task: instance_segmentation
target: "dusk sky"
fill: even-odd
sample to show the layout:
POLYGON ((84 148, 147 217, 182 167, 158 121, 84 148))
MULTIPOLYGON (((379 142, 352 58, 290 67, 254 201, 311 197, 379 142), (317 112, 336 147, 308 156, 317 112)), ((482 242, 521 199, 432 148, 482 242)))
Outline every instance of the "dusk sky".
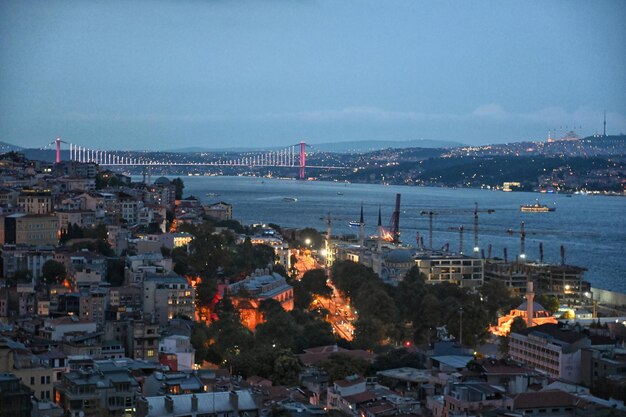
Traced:
POLYGON ((610 135, 626 131, 626 1, 397 1, 280 0, 82 1, 0 1, 0 141, 40 148, 58 136, 71 143, 107 149, 171 149, 185 147, 269 147, 292 144, 303 139, 315 143, 356 140, 393 140, 428 139, 451 140, 472 144, 546 139, 549 130, 574 127, 581 136, 601 131, 604 108, 610 135))

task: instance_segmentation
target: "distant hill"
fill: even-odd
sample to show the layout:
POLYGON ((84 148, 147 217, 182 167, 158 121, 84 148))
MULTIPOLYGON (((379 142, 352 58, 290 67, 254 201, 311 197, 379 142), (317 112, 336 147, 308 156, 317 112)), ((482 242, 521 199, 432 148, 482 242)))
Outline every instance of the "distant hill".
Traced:
POLYGON ((415 140, 371 140, 357 141, 337 142, 317 144, 312 145, 315 149, 323 151, 343 153, 347 153, 351 152, 360 153, 392 148, 452 148, 466 146, 463 143, 452 141, 430 140, 426 139, 417 139, 415 140))
POLYGON ((19 146, 0 141, 0 153, 15 151, 19 151, 23 149, 19 146))
MULTIPOLYGON (((391 141, 381 140, 350 141, 344 142, 333 142, 318 144, 310 144, 315 150, 327 152, 348 153, 362 153, 391 148, 452 148, 465 146, 463 143, 451 141, 445 141, 421 139, 404 141, 396 140, 391 141)), ((205 152, 245 152, 259 150, 259 148, 247 147, 235 148, 237 147, 223 148, 186 147, 182 148, 168 150, 164 152, 192 153, 205 152)), ((282 149, 282 147, 274 147, 270 148, 264 148, 264 150, 277 149, 282 149)))

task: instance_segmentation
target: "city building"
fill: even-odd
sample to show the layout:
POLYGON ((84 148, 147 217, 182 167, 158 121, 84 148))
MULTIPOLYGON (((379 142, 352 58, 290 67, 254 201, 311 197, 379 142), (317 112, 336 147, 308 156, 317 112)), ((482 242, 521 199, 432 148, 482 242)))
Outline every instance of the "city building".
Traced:
POLYGON ((125 360, 105 360, 95 362, 92 368, 87 367, 79 368, 63 374, 62 379, 56 388, 55 402, 61 406, 69 416, 75 417, 88 416, 108 416, 133 417, 136 404, 136 396, 139 383, 131 374, 125 360))
POLYGON ((37 246, 56 245, 58 242, 58 221, 57 216, 32 214, 17 213, 0 218, 0 244, 11 244, 37 246))
POLYGON ((53 209, 53 198, 50 191, 32 190, 22 190, 17 199, 17 207, 21 212, 31 214, 49 214, 53 209))
POLYGON ((216 203, 205 205, 203 206, 205 214, 210 217, 218 221, 231 220, 233 215, 233 210, 231 204, 221 201, 216 203))
POLYGON ((195 357, 195 351, 188 336, 180 335, 173 335, 164 337, 160 340, 158 349, 159 355, 159 362, 163 365, 167 365, 173 371, 186 371, 194 369, 195 357))
POLYGON ((3 416, 20 417, 31 417, 32 404, 30 399, 32 391, 14 375, 10 373, 2 373, 0 376, 0 412, 3 416))
POLYGON ((268 299, 273 299, 279 302, 285 311, 290 311, 294 309, 293 287, 287 283, 284 277, 277 273, 271 273, 267 270, 258 270, 243 280, 228 286, 228 291, 232 298, 233 305, 239 310, 243 324, 253 330, 257 325, 263 322, 263 318, 258 308, 262 301, 268 299))
POLYGON ((510 334, 509 354, 512 359, 529 365, 553 378, 559 378, 568 382, 579 383, 581 379, 581 349, 590 347, 591 343, 587 336, 574 330, 562 330, 557 324, 548 323, 512 332, 510 334))
POLYGON ((476 287, 482 285, 484 281, 484 259, 477 258, 445 252, 430 251, 428 252, 419 252, 415 258, 415 263, 420 271, 426 278, 426 284, 435 284, 443 282, 448 282, 463 287, 476 287))
POLYGON ((7 245, 2 246, 2 272, 4 278, 13 277, 19 271, 28 271, 33 279, 37 280, 41 278, 43 265, 48 261, 54 259, 54 246, 49 246, 35 247, 20 245, 7 245))
POLYGON ((195 289, 190 285, 186 279, 180 276, 170 276, 148 275, 144 278, 143 286, 144 290, 143 309, 145 315, 150 315, 154 313, 158 322, 162 325, 166 325, 168 321, 178 315, 188 317, 192 320, 195 316, 195 289))
POLYGON ((136 417, 200 417, 204 416, 235 417, 243 416, 252 417, 260 417, 260 403, 249 390, 239 390, 238 391, 216 392, 193 394, 142 397, 138 399, 136 417))

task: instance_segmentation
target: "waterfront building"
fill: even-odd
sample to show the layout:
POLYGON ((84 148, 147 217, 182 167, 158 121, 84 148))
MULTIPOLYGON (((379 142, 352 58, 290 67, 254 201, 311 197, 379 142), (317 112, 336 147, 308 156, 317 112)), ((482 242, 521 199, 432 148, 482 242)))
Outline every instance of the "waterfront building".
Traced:
POLYGON ((532 281, 536 284, 535 291, 539 294, 553 296, 561 300, 582 300, 585 295, 591 293, 591 286, 584 278, 585 268, 569 265, 558 265, 537 263, 507 262, 502 260, 490 259, 485 264, 485 281, 498 280, 504 283, 513 292, 519 295, 524 295, 527 281, 532 281))
POLYGON ((484 281, 484 260, 480 258, 476 258, 447 252, 433 251, 420 252, 416 255, 415 262, 419 270, 426 278, 426 284, 435 284, 443 282, 448 282, 463 287, 474 287, 481 286, 484 281))
POLYGON ((204 205, 203 208, 206 215, 218 221, 231 220, 233 215, 232 205, 225 202, 221 201, 216 203, 204 205))

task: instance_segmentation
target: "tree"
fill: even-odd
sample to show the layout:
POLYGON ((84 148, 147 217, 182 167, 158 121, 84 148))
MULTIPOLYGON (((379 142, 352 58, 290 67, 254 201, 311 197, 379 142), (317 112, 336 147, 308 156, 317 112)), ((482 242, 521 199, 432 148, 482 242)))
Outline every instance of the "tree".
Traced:
POLYGON ((492 322, 496 321, 499 313, 505 313, 509 311, 514 307, 518 300, 516 298, 512 297, 504 282, 497 280, 491 280, 483 285, 480 289, 480 292, 483 298, 484 306, 487 310, 489 314, 489 318, 492 322))
POLYGON ((332 273, 333 281, 336 287, 345 295, 351 298, 355 295, 361 285, 369 281, 379 281, 378 276, 374 273, 372 269, 361 264, 350 261, 340 261, 333 264, 332 273))
POLYGON ((307 292, 325 297, 330 297, 332 294, 332 288, 327 285, 327 280, 325 271, 321 269, 308 270, 310 271, 305 272, 301 280, 302 286, 307 292))
POLYGON ((45 283, 49 285, 54 284, 61 282, 65 279, 66 275, 66 269, 64 265, 56 261, 52 260, 48 260, 43 264, 42 269, 42 276, 45 283))
POLYGON ((553 314, 559 311, 560 306, 560 302, 559 301, 556 297, 543 294, 538 297, 538 303, 543 306, 546 310, 553 314))
POLYGON ((370 350, 382 343, 384 337, 385 329, 384 323, 377 318, 360 316, 355 323, 355 336, 354 343, 357 347, 370 350))
POLYGON ((321 363, 320 367, 325 370, 329 377, 331 383, 334 381, 344 378, 351 375, 364 375, 369 366, 368 362, 363 359, 358 358, 354 358, 348 355, 341 353, 334 353, 329 356, 327 360, 321 363))
POLYGON ((317 249, 321 248, 324 244, 325 239, 320 232, 315 229, 311 228, 304 228, 298 232, 301 244, 305 244, 306 240, 310 241, 310 245, 305 245, 313 249, 317 249))
POLYGON ((124 272, 125 268, 125 263, 123 259, 107 259, 107 270, 105 280, 110 283, 114 287, 118 287, 123 285, 125 278, 124 272))
POLYGON ((172 182, 172 183, 175 187, 175 199, 179 200, 183 198, 183 193, 184 187, 185 189, 184 182, 179 178, 175 178, 172 182))
POLYGON ((292 386, 297 384, 299 372, 300 372, 302 367, 297 357, 289 350, 281 351, 280 357, 279 355, 274 362, 274 366, 272 380, 276 385, 283 385, 292 386))

